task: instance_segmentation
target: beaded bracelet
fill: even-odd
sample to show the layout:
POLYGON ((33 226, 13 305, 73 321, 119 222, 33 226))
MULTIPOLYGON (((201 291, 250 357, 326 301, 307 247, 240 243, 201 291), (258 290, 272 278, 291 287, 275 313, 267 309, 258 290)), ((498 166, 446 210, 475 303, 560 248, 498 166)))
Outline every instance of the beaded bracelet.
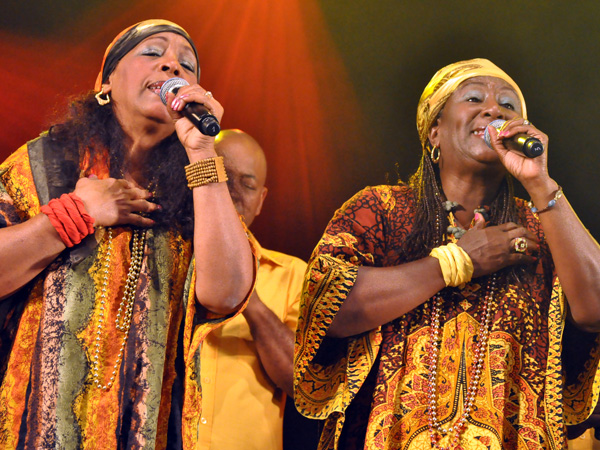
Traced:
POLYGON ((553 207, 554 207, 558 200, 562 197, 563 193, 562 187, 558 185, 558 189, 555 193, 554 198, 549 201, 546 207, 540 210, 539 210, 534 206, 532 201, 529 201, 527 205, 531 210, 534 213, 540 214, 540 213, 544 212, 553 207))
POLYGON ((207 158, 188 165, 185 168, 186 176, 188 183, 188 187, 191 189, 211 183, 226 182, 228 179, 223 161, 223 157, 207 158))

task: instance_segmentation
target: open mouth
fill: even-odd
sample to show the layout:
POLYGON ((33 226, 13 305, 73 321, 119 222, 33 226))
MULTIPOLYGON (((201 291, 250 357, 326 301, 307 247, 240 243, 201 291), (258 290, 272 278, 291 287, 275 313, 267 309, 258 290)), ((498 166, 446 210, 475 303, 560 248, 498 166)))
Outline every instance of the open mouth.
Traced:
POLYGON ((471 133, 478 137, 482 139, 484 139, 485 133, 485 127, 479 127, 472 131, 471 133))
POLYGON ((161 88, 164 83, 164 81, 159 81, 153 83, 148 86, 148 89, 152 91, 157 95, 160 95, 161 88))

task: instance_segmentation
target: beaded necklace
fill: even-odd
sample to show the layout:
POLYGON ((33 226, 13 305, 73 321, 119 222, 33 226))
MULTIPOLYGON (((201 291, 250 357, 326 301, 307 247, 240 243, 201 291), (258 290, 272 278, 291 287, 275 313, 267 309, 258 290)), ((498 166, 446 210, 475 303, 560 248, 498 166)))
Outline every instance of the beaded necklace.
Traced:
MULTIPOLYGON (((456 240, 460 239, 467 231, 459 225, 454 216, 454 212, 459 205, 457 202, 449 201, 442 202, 443 208, 448 212, 448 216, 450 225, 448 226, 447 231, 448 235, 453 235, 456 240)), ((489 220, 489 207, 485 206, 480 206, 474 209, 474 213, 477 214, 478 213, 482 215, 486 221, 489 220)), ((475 218, 470 224, 473 226, 475 218)))
POLYGON ((432 447, 441 450, 450 450, 457 447, 473 407, 478 388, 484 362, 491 324, 492 310, 492 301, 496 286, 496 277, 494 273, 490 279, 484 301, 477 342, 474 353, 474 361, 470 373, 471 378, 468 387, 466 397, 463 401, 463 412, 455 425, 447 429, 442 426, 437 417, 437 389, 436 382, 438 370, 438 358, 441 346, 440 329, 440 319, 443 301, 443 297, 438 294, 432 298, 430 336, 427 348, 426 364, 430 367, 426 390, 428 396, 427 403, 428 428, 432 447), (441 447, 439 441, 448 434, 453 434, 450 445, 441 447))
POLYGON ((134 230, 132 234, 132 243, 131 261, 122 298, 115 319, 116 328, 123 333, 121 345, 108 383, 103 384, 99 373, 100 357, 100 341, 104 326, 105 309, 112 251, 113 235, 112 228, 107 228, 108 240, 107 248, 102 265, 102 285, 100 299, 100 309, 95 341, 95 350, 91 359, 93 382, 96 387, 105 391, 111 388, 116 377, 124 353, 124 349, 127 341, 132 317, 136 288, 140 275, 145 244, 146 230, 134 230))
MULTIPOLYGON (((438 420, 437 395, 437 389, 438 359, 442 343, 440 335, 440 319, 444 298, 438 293, 431 299, 430 334, 426 354, 426 363, 430 369, 426 384, 427 402, 426 414, 428 419, 428 429, 432 448, 440 450, 451 450, 457 448, 474 404, 482 372, 491 324, 492 313, 491 309, 497 281, 496 274, 493 274, 489 280, 486 294, 484 298, 483 308, 477 342, 475 349, 466 396, 463 400, 463 412, 454 426, 445 429, 438 420), (449 435, 449 442, 447 446, 443 446, 439 443, 444 437, 449 435)), ((455 202, 445 201, 441 204, 448 213, 450 226, 446 229, 448 236, 452 235, 455 241, 457 240, 467 231, 457 225, 452 211, 459 205, 455 202)), ((485 219, 489 219, 487 207, 480 207, 474 211, 483 214, 485 219)), ((440 220, 439 214, 436 214, 436 226, 439 230, 440 220)), ((436 238, 436 246, 439 243, 436 238)))

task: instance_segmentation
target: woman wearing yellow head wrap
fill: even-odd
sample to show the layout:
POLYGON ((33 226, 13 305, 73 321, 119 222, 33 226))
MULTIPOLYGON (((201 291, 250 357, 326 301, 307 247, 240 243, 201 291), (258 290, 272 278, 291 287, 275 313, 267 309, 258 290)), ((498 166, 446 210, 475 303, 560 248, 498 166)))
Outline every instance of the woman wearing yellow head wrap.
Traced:
POLYGON ((252 288, 253 258, 245 230, 232 203, 212 137, 201 134, 180 112, 188 102, 202 103, 218 118, 222 117, 223 107, 198 84, 200 71, 197 50, 185 29, 166 20, 146 20, 125 30, 108 46, 94 92, 88 92, 70 106, 66 119, 15 152, 0 167, 0 345, 0 447, 36 449, 154 449, 195 447, 201 414, 201 397, 196 360, 203 336, 235 313, 252 288), (181 77, 189 84, 167 97, 166 107, 158 95, 165 80, 181 77))
POLYGON ((308 416, 325 420, 320 449, 562 449, 566 444, 566 425, 585 421, 597 404, 600 382, 598 375, 600 315, 600 247, 583 227, 547 170, 548 138, 527 120, 524 98, 515 82, 489 60, 475 59, 450 65, 438 71, 425 89, 418 105, 417 124, 423 154, 420 166, 408 183, 367 188, 355 195, 334 216, 310 260, 300 314, 295 361, 295 400, 297 408, 308 416), (506 147, 517 133, 538 139, 547 151, 535 159, 506 147), (527 191, 532 202, 513 197, 512 179, 516 178, 527 191), (495 120, 504 121, 499 130, 488 125, 495 120), (487 131, 490 145, 483 140, 487 131))

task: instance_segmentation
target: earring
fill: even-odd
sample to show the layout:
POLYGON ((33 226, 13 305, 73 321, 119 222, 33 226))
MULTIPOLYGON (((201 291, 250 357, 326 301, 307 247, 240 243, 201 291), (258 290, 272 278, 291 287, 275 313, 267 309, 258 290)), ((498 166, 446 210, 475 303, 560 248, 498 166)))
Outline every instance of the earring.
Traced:
POLYGON ((97 101, 100 106, 103 106, 111 102, 110 98, 109 93, 104 94, 103 90, 102 90, 96 94, 95 97, 97 101), (105 98, 102 98, 102 95, 105 95, 105 98))
POLYGON ((437 164, 439 160, 441 155, 441 151, 439 147, 434 147, 436 146, 432 147, 430 151, 430 155, 431 161, 435 164, 437 164))

